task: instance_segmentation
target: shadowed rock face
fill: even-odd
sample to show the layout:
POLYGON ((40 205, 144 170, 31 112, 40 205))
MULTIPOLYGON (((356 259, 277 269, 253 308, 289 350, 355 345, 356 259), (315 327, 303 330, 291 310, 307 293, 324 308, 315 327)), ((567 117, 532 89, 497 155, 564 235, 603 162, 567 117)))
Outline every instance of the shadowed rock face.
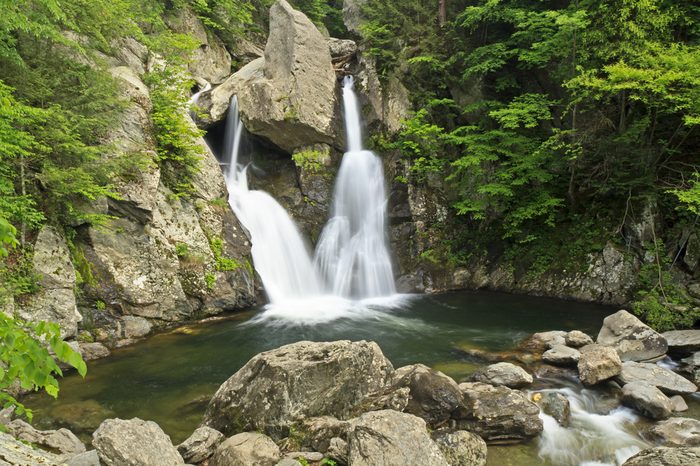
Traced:
POLYGON ((343 341, 317 343, 302 341, 257 355, 220 387, 208 406, 203 423, 226 434, 250 430, 263 430, 275 438, 282 438, 293 423, 304 418, 325 415, 347 418, 368 395, 378 392, 387 384, 394 369, 375 343, 362 341, 357 342, 343 341))

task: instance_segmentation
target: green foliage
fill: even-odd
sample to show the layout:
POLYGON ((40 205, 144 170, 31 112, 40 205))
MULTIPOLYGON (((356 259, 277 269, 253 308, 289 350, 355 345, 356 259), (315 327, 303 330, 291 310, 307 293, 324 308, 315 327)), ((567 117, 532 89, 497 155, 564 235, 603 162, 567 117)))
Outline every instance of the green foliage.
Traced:
POLYGON ((0 368, 0 402, 3 407, 15 406, 17 415, 25 415, 31 420, 32 412, 5 391, 17 381, 24 390, 42 390, 54 398, 58 395, 59 389, 56 376, 62 376, 62 371, 58 366, 55 359, 66 363, 77 369, 78 373, 84 377, 87 371, 86 366, 79 353, 75 352, 69 345, 62 340, 58 324, 42 322, 36 324, 22 321, 0 313, 0 360, 4 363, 0 368), (55 354, 55 358, 49 353, 49 349, 55 354))
POLYGON ((324 154, 317 150, 308 149, 303 151, 295 152, 292 156, 293 161, 295 162, 296 166, 311 173, 318 173, 322 171, 324 167, 324 154))
POLYGON ((188 245, 186 243, 182 243, 178 242, 175 246, 175 251, 178 258, 187 258, 190 254, 188 245))
POLYGON ((209 272, 208 271, 205 275, 205 280, 206 286, 208 291, 212 291, 216 282, 216 277, 213 273, 209 272))
POLYGON ((238 269, 241 265, 239 262, 232 258, 226 257, 223 250, 223 240, 218 237, 211 237, 209 243, 210 241, 210 247, 214 255, 216 263, 216 269, 219 271, 232 271, 238 269))

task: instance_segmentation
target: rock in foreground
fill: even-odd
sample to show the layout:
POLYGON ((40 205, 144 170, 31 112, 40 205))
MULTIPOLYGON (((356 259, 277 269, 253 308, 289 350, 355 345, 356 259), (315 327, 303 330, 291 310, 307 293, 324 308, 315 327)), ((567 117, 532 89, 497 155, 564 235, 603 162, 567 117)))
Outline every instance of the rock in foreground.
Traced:
POLYGON ((625 362, 618 378, 622 383, 626 384, 634 382, 644 382, 657 387, 666 394, 689 394, 697 391, 697 387, 691 382, 679 375, 667 369, 655 364, 631 362, 625 362))
POLYGON ((674 417, 654 424, 646 435, 652 441, 660 443, 666 446, 677 447, 691 447, 700 446, 700 421, 695 419, 679 417, 674 417))
POLYGON ((660 447, 644 450, 630 458, 622 466, 687 466, 700 464, 700 447, 690 448, 679 448, 660 447))
POLYGON ((209 463, 210 466, 247 466, 251 465, 262 466, 274 466, 280 459, 280 451, 278 446, 268 437, 259 433, 245 432, 233 436, 228 439, 219 445, 209 463))
POLYGON ((622 361, 640 361, 656 359, 664 355, 668 349, 666 339, 633 315, 623 309, 605 318, 596 342, 601 345, 610 346, 616 350, 622 361))
POLYGON ((667 340, 669 351, 677 353, 692 353, 700 350, 700 330, 675 330, 666 332, 661 335, 667 340))
POLYGON ((483 439, 477 435, 463 430, 457 431, 442 430, 433 432, 432 437, 451 466, 485 466, 487 458, 487 446, 483 439))
POLYGON ((138 418, 134 418, 130 420, 114 419, 106 419, 93 434, 93 445, 97 451, 101 461, 107 466, 132 466, 177 465, 184 464, 183 459, 172 444, 170 439, 157 424, 151 421, 145 421, 138 418))
POLYGON ((397 369, 394 375, 393 388, 409 387, 410 398, 404 411, 422 418, 432 427, 450 419, 451 413, 462 404, 462 395, 458 385, 453 379, 440 372, 421 364, 416 364, 397 369))
POLYGON ((612 348, 595 344, 582 347, 580 351, 581 355, 578 364, 579 376, 584 385, 593 385, 618 375, 622 369, 622 363, 616 351, 612 348))
POLYGON ((658 389, 654 386, 643 382, 634 382, 625 385, 622 390, 622 403, 625 405, 635 409, 651 419, 664 419, 669 417, 673 411, 673 406, 670 400, 658 389))
POLYGON ((489 366, 484 370, 473 375, 472 380, 476 382, 480 382, 490 384, 496 386, 505 386, 511 388, 519 388, 533 383, 533 377, 522 368, 511 363, 505 362, 501 362, 489 366))

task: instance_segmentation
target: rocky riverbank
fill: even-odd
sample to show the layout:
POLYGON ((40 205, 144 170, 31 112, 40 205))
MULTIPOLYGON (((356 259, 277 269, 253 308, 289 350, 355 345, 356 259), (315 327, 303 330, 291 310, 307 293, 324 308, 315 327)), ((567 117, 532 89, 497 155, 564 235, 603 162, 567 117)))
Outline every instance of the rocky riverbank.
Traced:
POLYGON ((200 427, 177 447, 155 422, 138 420, 106 419, 93 434, 90 452, 69 430, 37 431, 20 419, 4 420, 9 433, 0 435, 0 464, 26 464, 109 465, 198 464, 211 466, 328 464, 369 465, 486 465, 489 445, 513 444, 551 437, 557 428, 575 435, 576 399, 565 392, 542 389, 542 382, 575 384, 612 394, 603 415, 628 406, 647 419, 644 430, 625 456, 632 456, 642 445, 659 447, 637 453, 624 464, 688 464, 690 458, 700 458, 700 420, 681 417, 687 406, 684 398, 696 393, 699 331, 656 333, 624 310, 607 317, 595 340, 581 331, 549 331, 531 335, 514 352, 498 354, 471 352, 470 357, 502 361, 493 363, 459 381, 419 363, 395 369, 375 343, 363 341, 299 342, 258 354, 221 385, 209 402, 200 427), (668 353, 680 364, 670 371, 668 353), (29 442, 36 448, 30 449, 23 442, 29 442))

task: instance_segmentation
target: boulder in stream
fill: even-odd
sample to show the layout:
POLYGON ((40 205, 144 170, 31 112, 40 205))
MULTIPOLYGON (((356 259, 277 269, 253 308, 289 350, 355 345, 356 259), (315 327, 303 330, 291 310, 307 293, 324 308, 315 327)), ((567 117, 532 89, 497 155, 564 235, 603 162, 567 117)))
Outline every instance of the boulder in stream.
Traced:
POLYGON ((589 344, 595 343, 590 336, 583 332, 578 330, 572 330, 566 335, 565 340, 566 345, 572 348, 579 348, 589 344))
POLYGON ((172 444, 170 439, 155 422, 142 420, 136 417, 130 420, 114 419, 106 419, 93 434, 93 446, 97 450, 101 462, 108 466, 143 466, 166 465, 172 466, 184 464, 183 459, 172 444))
POLYGON ((209 427, 204 426, 196 429, 190 437, 176 447, 185 461, 196 464, 203 462, 212 455, 217 447, 223 442, 225 438, 223 434, 209 427))
POLYGON ((679 448, 669 447, 658 447, 641 451, 627 460, 622 466, 687 466, 700 464, 700 447, 683 447, 679 448))
POLYGON ((483 439, 477 435, 467 431, 461 430, 456 431, 448 430, 439 430, 432 433, 432 438, 437 444, 448 462, 452 466, 485 466, 487 458, 487 446, 483 439))
POLYGON ((700 420, 689 418, 677 417, 673 417, 666 420, 654 424, 647 433, 646 437, 653 441, 661 444, 665 446, 678 447, 689 447, 700 446, 700 420))
POLYGON ((21 419, 15 419, 6 426, 7 430, 17 439, 58 454, 62 458, 68 458, 86 451, 85 445, 81 442, 75 434, 66 428, 61 428, 57 430, 51 430, 41 431, 36 429, 21 419))
POLYGON ((669 417, 673 411, 673 406, 671 402, 659 389, 652 385, 638 381, 624 385, 622 389, 622 403, 627 406, 635 409, 651 419, 664 419, 669 417))
POLYGON ((521 342, 518 348, 524 351, 540 354, 549 349, 555 345, 566 345, 566 340, 567 332, 557 330, 542 332, 535 333, 521 342))
POLYGON ((542 360, 547 363, 560 366, 575 366, 578 362, 580 358, 580 352, 576 349, 563 345, 556 345, 543 353, 542 360))
POLYGON ((656 364, 644 363, 640 363, 628 361, 623 364, 621 372, 617 378, 622 384, 626 384, 639 381, 644 382, 657 387, 666 394, 688 394, 696 392, 697 388, 694 384, 683 377, 667 369, 656 364))
POLYGON ((657 359, 663 356, 668 348, 666 340, 663 336, 652 329, 632 314, 623 310, 604 318, 603 325, 596 340, 597 344, 614 347, 622 361, 640 361, 657 359))
POLYGON ((593 385, 618 375, 622 369, 622 364, 617 352, 613 348, 596 344, 583 346, 580 350, 581 355, 578 364, 579 377, 584 385, 593 385))
POLYGON ((661 335, 666 339, 668 345, 669 351, 675 353, 692 353, 700 350, 700 330, 675 330, 666 332, 661 335))
POLYGON ((497 386, 503 386, 511 388, 519 388, 533 383, 533 377, 526 371, 522 368, 511 363, 505 362, 502 362, 490 365, 482 371, 477 373, 472 376, 472 381, 485 383, 497 386))
POLYGON ((553 417, 558 423, 564 427, 568 427, 570 422, 571 412, 570 402, 566 396, 560 393, 552 391, 545 391, 545 392, 533 394, 532 398, 540 407, 543 413, 553 417))

